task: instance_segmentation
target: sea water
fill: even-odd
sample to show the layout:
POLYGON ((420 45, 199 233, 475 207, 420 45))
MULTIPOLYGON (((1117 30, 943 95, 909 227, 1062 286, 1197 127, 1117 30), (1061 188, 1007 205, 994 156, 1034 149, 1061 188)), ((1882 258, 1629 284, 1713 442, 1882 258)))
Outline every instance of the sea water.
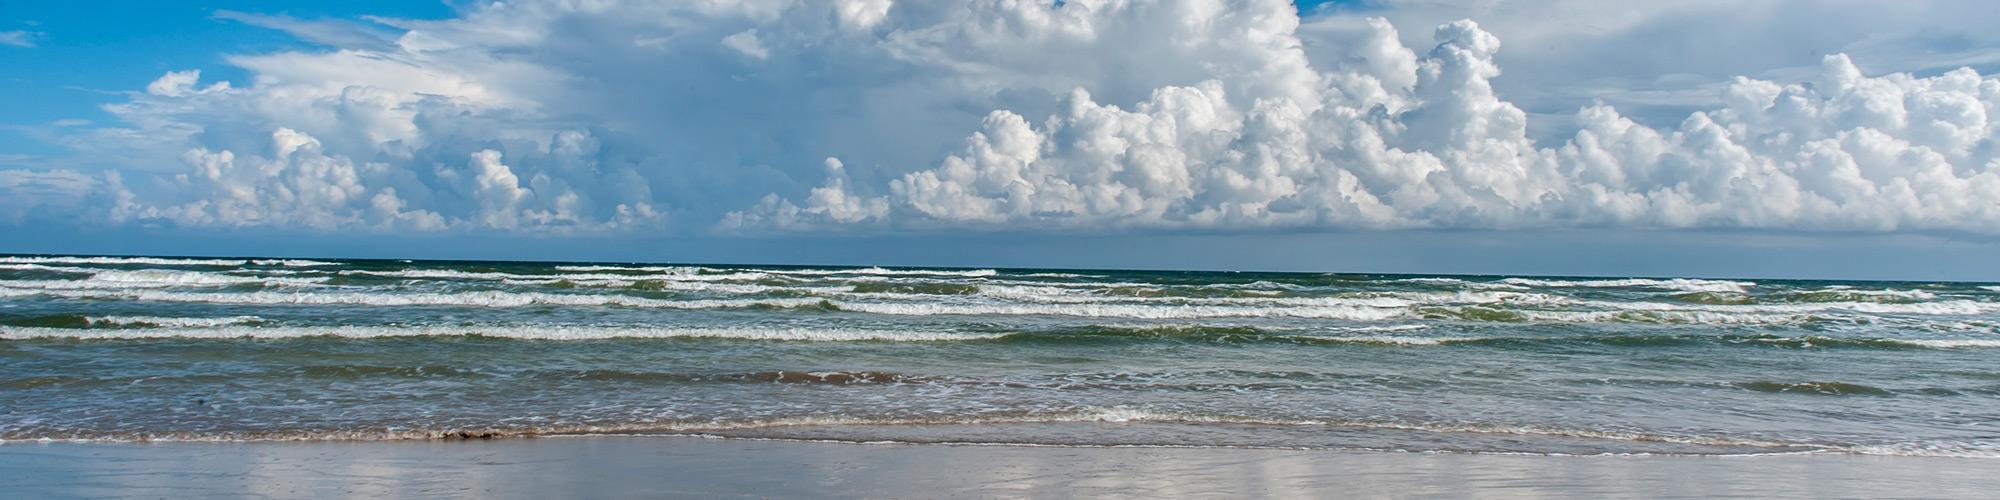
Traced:
POLYGON ((683 435, 868 442, 985 443, 1061 446, 1198 446, 1548 454, 1721 454, 1820 453, 2000 457, 2000 285, 1975 283, 980 269, 943 269, 419 261, 0 256, 0 438, 9 441, 404 439, 596 434, 683 435))

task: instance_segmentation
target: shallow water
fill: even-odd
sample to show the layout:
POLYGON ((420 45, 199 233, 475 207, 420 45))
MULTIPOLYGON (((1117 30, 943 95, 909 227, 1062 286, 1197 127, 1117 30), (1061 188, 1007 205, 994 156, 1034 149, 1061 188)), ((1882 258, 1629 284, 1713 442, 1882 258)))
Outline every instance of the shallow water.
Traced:
POLYGON ((1196 498, 1256 499, 1335 498, 1646 499, 1781 498, 1989 498, 2000 484, 1986 460, 1821 454, 1743 457, 1635 456, 1562 457, 1484 454, 1395 453, 1207 448, 869 445, 724 439, 567 437, 548 439, 109 444, 63 443, 0 446, 0 488, 19 498, 167 497, 172 498, 748 498, 1196 498))
POLYGON ((2000 285, 1973 283, 1340 275, 1331 274, 848 268, 0 256, 0 438, 107 440, 361 439, 592 433, 684 434, 864 441, 1203 446, 1571 454, 1739 454, 1803 452, 1994 457, 2000 449, 2000 285))

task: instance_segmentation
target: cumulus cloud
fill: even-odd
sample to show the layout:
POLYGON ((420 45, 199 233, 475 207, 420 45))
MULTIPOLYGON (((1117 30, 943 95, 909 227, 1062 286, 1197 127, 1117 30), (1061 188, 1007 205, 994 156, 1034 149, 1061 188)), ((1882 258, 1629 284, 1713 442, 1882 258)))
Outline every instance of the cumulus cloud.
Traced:
MULTIPOLYGON (((2000 233, 2000 173, 1987 113, 2000 107, 2000 82, 1965 68, 1927 79, 1900 74, 1866 78, 1846 55, 1826 56, 1817 80, 1788 84, 1739 77, 1723 91, 1724 108, 1692 114, 1676 128, 1650 129, 1599 103, 1574 114, 1577 134, 1559 148, 1537 148, 1528 135, 1526 114, 1493 92, 1501 41, 1471 21, 1454 21, 1435 30, 1436 46, 1421 58, 1400 45, 1397 30, 1378 19, 1368 42, 1356 45, 1341 70, 1323 75, 1314 91, 1263 97, 1247 108, 1231 103, 1225 80, 1162 88, 1129 110, 1095 102, 1080 89, 1039 126, 1014 112, 996 111, 942 165, 893 179, 881 199, 914 225, 1077 227, 1238 227, 1281 226, 1497 228, 1603 226, 1660 228, 1739 227, 1820 230, 1929 229, 2000 233)), ((751 215, 790 204, 779 199, 745 212, 751 215)), ((810 213, 832 209, 807 202, 795 211, 810 213)))
MULTIPOLYGON (((556 168, 538 168, 525 180, 504 162, 503 154, 490 148, 474 152, 460 162, 435 165, 430 182, 419 180, 417 174, 385 163, 355 161, 345 156, 329 155, 317 139, 286 127, 271 134, 268 156, 239 156, 232 151, 190 150, 182 158, 194 171, 156 180, 159 185, 139 188, 140 192, 173 194, 177 199, 142 198, 117 181, 110 187, 118 201, 109 215, 114 223, 130 220, 163 221, 185 226, 257 226, 300 227, 325 230, 358 229, 432 231, 461 227, 515 231, 589 232, 658 221, 656 209, 644 202, 617 205, 607 214, 595 214, 589 199, 563 179, 550 175, 556 168), (457 207, 450 216, 418 206, 457 207)), ((553 139, 556 156, 590 148, 588 136, 568 132, 553 139)), ((541 161, 575 160, 559 156, 541 161)))
MULTIPOLYGON (((1340 10, 1302 20, 1283 0, 839 1, 658 2, 531 0, 466 6, 451 20, 320 21, 231 12, 218 17, 285 30, 322 48, 230 57, 250 79, 207 82, 197 70, 171 71, 109 109, 121 124, 77 128, 62 140, 83 157, 72 166, 6 174, 44 194, 71 187, 72 199, 15 202, 17 219, 64 212, 100 222, 363 231, 603 232, 607 231, 1204 228, 1337 228, 1726 227, 1844 231, 1945 230, 2000 234, 2000 196, 1991 114, 2000 106, 2000 81, 1981 75, 1983 31, 1969 27, 1959 49, 1939 53, 1914 31, 1874 36, 1862 26, 1875 7, 1853 3, 1777 3, 1807 17, 1844 19, 1801 42, 1740 36, 1730 54, 1782 49, 1784 57, 1730 56, 1686 79, 1701 57, 1657 57, 1634 43, 1722 17, 1779 26, 1768 6, 1717 2, 1573 2, 1591 29, 1541 29, 1506 9, 1459 8, 1481 20, 1426 21, 1436 2, 1378 2, 1367 12, 1340 10), (1624 111, 1662 81, 1682 82, 1674 114, 1624 111), (1878 67, 1869 61, 1923 51, 1976 68, 1878 67), (1588 89, 1515 98, 1509 81, 1588 81, 1588 89), (1818 50, 1808 71, 1797 68, 1800 46, 1818 50)), ((1920 4, 1936 15, 1898 14, 1881 22, 1902 26, 1943 16, 1944 0, 1920 4)))
POLYGON ((1509 75, 1494 82, 1497 91, 1528 113, 1541 130, 1530 133, 1550 146, 1564 141, 1575 131, 1570 115, 1600 99, 1643 124, 1656 127, 1672 126, 1694 111, 1713 109, 1716 97, 1737 75, 1789 83, 1817 78, 1822 57, 1844 52, 1869 74, 1910 73, 1929 76, 1969 65, 1989 75, 2000 70, 2000 34, 1986 28, 2000 13, 2000 4, 1983 0, 1912 0, 1893 2, 1797 0, 1745 2, 1726 0, 1686 0, 1670 2, 1584 0, 1374 0, 1326 4, 1300 28, 1301 37, 1333 47, 1367 37, 1366 18, 1382 17, 1405 29, 1401 41, 1414 48, 1432 45, 1429 28, 1467 17, 1506 42, 1508 48, 1495 58, 1509 75))

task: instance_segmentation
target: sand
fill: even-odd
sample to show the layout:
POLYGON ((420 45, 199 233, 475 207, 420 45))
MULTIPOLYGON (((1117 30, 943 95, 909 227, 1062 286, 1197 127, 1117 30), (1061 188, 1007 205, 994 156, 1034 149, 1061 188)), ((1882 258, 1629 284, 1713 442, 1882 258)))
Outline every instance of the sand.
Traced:
POLYGON ((484 440, 352 442, 157 443, 137 444, 12 442, 0 446, 0 483, 9 498, 417 497, 438 498, 1072 498, 1413 498, 1685 498, 1994 498, 2000 490, 2000 460, 1834 455, 1703 457, 1679 456, 1604 456, 1574 457, 1243 449, 1101 448, 830 443, 669 437, 554 437, 484 440))

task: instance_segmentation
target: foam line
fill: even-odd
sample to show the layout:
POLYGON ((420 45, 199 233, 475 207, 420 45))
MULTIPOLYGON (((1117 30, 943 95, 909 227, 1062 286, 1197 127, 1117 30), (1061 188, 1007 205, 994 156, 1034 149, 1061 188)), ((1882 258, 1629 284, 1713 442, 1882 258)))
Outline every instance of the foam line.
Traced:
POLYGON ((217 339, 281 339, 311 337, 336 337, 356 339, 468 335, 531 340, 586 340, 648 338, 707 338, 761 340, 840 342, 847 341, 956 341, 998 338, 1002 334, 986 334, 922 331, 827 328, 689 327, 540 325, 463 326, 459 325, 397 326, 246 326, 224 324, 202 328, 154 328, 88 329, 0 326, 0 338, 15 340, 56 338, 75 339, 155 339, 178 338, 217 339))

